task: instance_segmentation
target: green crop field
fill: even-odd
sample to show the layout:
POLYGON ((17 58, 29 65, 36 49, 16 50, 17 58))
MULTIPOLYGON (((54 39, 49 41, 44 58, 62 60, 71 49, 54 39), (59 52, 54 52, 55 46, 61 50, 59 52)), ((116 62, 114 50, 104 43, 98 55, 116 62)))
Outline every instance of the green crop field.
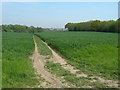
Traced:
MULTIPOLYGON (((36 42, 38 47, 38 50, 40 54, 45 56, 49 56, 51 57, 46 57, 46 61, 52 57, 52 53, 48 48, 41 40, 47 42, 49 46, 50 46, 59 54, 64 58, 68 61, 67 62, 80 70, 81 71, 76 73, 79 73, 84 72, 90 76, 94 75, 98 75, 99 76, 104 77, 107 79, 117 80, 118 76, 118 35, 117 33, 113 33, 93 32, 68 32, 59 31, 55 32, 46 32, 36 33, 34 36, 36 42)), ((33 54, 34 50, 35 46, 34 48, 33 34, 27 33, 17 33, 3 32, 2 41, 2 87, 5 88, 9 88, 38 87, 43 80, 42 78, 35 75, 35 71, 33 68, 32 61, 29 57, 33 54)), ((94 84, 90 82, 85 78, 79 78, 69 72, 61 67, 60 64, 56 64, 51 62, 47 62, 44 67, 50 72, 58 76, 64 76, 64 79, 68 82, 77 86, 90 85, 94 84), (83 82, 78 82, 81 81, 83 82)), ((102 83, 94 83, 96 84, 92 86, 101 87, 107 87, 102 83)))
POLYGON ((29 56, 32 55, 32 54, 34 50, 34 43, 32 38, 32 34, 22 33, 3 33, 2 42, 3 42, 2 45, 3 46, 2 49, 2 79, 3 88, 17 88, 32 87, 38 83, 38 79, 36 79, 36 74, 35 76, 34 70, 32 64, 32 60, 29 59, 29 56))
MULTIPOLYGON (((50 46, 63 57, 67 59, 67 62, 79 69, 81 71, 90 75, 99 75, 108 79, 117 79, 118 77, 118 34, 114 33, 95 32, 43 32, 41 33, 36 33, 37 37, 38 36, 46 42, 47 42, 49 46, 50 46)), ((77 72, 80 73, 82 72, 77 72)))

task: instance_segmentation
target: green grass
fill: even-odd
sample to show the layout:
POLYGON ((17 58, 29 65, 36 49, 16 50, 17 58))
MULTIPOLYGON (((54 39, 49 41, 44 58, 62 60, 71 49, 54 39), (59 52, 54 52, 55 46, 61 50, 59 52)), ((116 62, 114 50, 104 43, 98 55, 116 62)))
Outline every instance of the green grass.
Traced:
POLYGON ((96 88, 113 88, 115 87, 108 86, 107 83, 104 83, 97 81, 90 84, 96 88))
POLYGON ((50 56, 48 57, 49 59, 52 55, 52 53, 49 49, 42 41, 39 37, 35 36, 34 35, 35 39, 35 40, 37 44, 39 53, 42 55, 46 56, 50 56))
POLYGON ((3 88, 19 88, 32 87, 39 83, 38 79, 36 77, 35 72, 32 65, 32 60, 29 59, 29 56, 32 55, 32 54, 34 50, 34 43, 32 38, 32 34, 20 33, 3 33, 3 37, 2 38, 3 41, 2 46, 3 44, 2 51, 2 82, 3 88))
POLYGON ((118 40, 118 35, 114 33, 93 32, 92 32, 44 32, 40 33, 35 34, 39 36, 43 39, 46 42, 62 56, 67 59, 67 62, 79 69, 83 72, 86 73, 90 75, 100 75, 108 79, 117 79, 118 77, 118 44, 117 46, 118 40))

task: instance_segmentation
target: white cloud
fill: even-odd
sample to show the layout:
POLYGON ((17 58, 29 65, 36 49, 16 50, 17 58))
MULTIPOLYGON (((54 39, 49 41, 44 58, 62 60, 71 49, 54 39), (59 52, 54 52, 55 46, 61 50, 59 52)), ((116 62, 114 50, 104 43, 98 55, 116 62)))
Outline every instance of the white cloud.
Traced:
POLYGON ((119 0, 1 0, 4 2, 119 2, 119 0))

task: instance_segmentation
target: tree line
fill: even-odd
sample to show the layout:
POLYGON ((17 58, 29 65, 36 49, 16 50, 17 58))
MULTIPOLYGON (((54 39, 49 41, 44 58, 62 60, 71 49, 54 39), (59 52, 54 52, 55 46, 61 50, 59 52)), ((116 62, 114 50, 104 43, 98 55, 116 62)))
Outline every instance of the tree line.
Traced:
POLYGON ((120 25, 120 17, 118 20, 114 21, 115 20, 103 21, 97 20, 85 22, 77 23, 68 23, 65 25, 65 29, 66 28, 70 31, 89 31, 104 32, 120 32, 120 28, 118 28, 120 25))
POLYGON ((41 32, 45 30, 46 29, 40 28, 42 27, 38 27, 30 26, 30 27, 23 25, 13 25, 9 24, 11 25, 1 25, 0 28, 2 32, 19 32, 32 33, 41 32))

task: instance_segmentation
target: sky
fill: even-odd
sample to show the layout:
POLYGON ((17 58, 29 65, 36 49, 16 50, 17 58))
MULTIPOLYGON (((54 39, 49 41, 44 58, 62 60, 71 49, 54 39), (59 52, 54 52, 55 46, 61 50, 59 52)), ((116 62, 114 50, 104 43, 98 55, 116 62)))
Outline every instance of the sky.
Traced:
POLYGON ((119 0, 3 0, 1 1, 8 2, 119 2, 119 0))
POLYGON ((88 21, 93 20, 103 20, 101 21, 108 20, 114 20, 118 19, 118 3, 116 2, 9 2, 5 1, 7 2, 3 2, 2 13, 3 24, 18 24, 30 26, 37 26, 45 28, 64 28, 65 24, 70 23, 75 23, 88 21))

